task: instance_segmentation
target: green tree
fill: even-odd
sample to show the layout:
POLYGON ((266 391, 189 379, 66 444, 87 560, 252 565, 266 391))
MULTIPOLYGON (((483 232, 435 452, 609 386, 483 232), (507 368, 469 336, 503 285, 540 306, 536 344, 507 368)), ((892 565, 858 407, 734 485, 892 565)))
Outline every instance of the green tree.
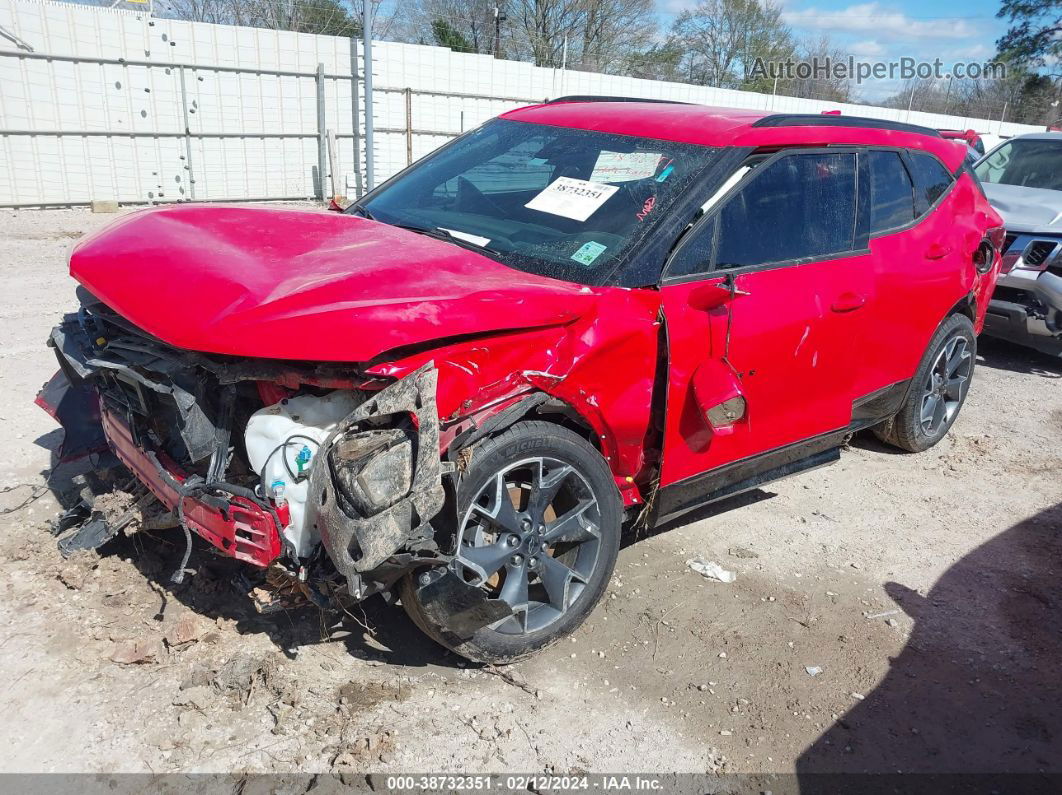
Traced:
POLYGON ((475 46, 451 24, 443 19, 435 19, 430 23, 434 40, 437 45, 448 48, 457 52, 477 52, 475 46))
POLYGON ((1058 0, 1004 0, 996 17, 1005 19, 1012 25, 996 43, 999 53, 1012 62, 1031 67, 1048 67, 1056 75, 1062 62, 1062 2, 1058 0))
POLYGON ((292 21, 292 29, 299 32, 344 37, 356 37, 361 35, 360 21, 354 18, 347 8, 335 0, 304 0, 300 5, 299 13, 292 21))

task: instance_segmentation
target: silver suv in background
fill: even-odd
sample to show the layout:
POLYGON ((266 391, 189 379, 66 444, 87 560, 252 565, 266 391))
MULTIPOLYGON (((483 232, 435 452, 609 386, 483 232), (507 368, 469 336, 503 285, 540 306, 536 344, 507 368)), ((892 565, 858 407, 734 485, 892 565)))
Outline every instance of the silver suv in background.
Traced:
POLYGON ((1040 133, 1019 136, 1005 141, 986 154, 974 167, 989 200, 1004 218, 1007 231, 1001 272, 986 317, 984 333, 1031 347, 1049 354, 1062 355, 1062 133, 1040 133))

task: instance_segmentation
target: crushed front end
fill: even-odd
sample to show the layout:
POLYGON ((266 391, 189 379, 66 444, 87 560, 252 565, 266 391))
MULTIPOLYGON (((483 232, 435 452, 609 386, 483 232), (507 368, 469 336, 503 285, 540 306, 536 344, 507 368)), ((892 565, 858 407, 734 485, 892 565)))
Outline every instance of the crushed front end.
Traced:
MULTIPOLYGON (((304 364, 204 354, 174 348, 137 328, 81 289, 82 309, 65 317, 49 337, 61 368, 37 399, 66 428, 63 457, 108 449, 137 482, 137 505, 149 501, 175 525, 206 540, 220 553, 259 567, 278 565, 312 588, 315 581, 329 581, 328 591, 345 591, 357 600, 387 589, 414 565, 429 565, 438 553, 430 521, 443 507, 438 415, 435 404, 436 370, 428 364, 400 380, 367 376, 354 366, 304 364)), ((88 505, 69 513, 60 524, 75 534, 97 516, 88 505)), ((91 531, 90 538, 63 550, 100 545, 115 534, 113 521, 107 532, 91 531)), ((178 582, 184 575, 184 563, 174 576, 178 582)))

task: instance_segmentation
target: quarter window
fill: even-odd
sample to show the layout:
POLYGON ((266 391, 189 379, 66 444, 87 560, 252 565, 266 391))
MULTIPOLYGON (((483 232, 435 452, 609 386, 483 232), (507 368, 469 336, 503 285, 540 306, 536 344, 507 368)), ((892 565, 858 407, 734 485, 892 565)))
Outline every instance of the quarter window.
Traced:
POLYGON ((951 176, 941 163, 933 156, 923 152, 911 151, 909 153, 915 192, 915 207, 916 215, 922 216, 951 185, 951 176))
POLYGON ((850 153, 809 153, 787 155, 754 171, 746 183, 719 212, 716 222, 703 225, 678 253, 669 270, 671 276, 689 275, 714 269, 754 266, 793 260, 823 258, 853 250, 855 222, 855 155, 850 153), (714 258, 710 256, 713 230, 715 234, 714 258))
POLYGON ((911 180, 898 153, 891 151, 872 150, 867 153, 869 166, 871 189, 871 234, 909 224, 914 218, 913 190, 911 180))

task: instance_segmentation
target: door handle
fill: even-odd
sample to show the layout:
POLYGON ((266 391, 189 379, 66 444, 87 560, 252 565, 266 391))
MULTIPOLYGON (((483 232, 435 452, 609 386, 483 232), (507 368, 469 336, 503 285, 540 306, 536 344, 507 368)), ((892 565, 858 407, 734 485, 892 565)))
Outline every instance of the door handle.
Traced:
POLYGON ((844 292, 836 299, 831 306, 831 310, 835 312, 841 313, 853 311, 859 309, 865 305, 866 300, 865 296, 851 292, 844 292))
POLYGON ((952 248, 943 244, 937 242, 930 244, 925 253, 926 259, 935 260, 941 259, 951 253, 952 248))

